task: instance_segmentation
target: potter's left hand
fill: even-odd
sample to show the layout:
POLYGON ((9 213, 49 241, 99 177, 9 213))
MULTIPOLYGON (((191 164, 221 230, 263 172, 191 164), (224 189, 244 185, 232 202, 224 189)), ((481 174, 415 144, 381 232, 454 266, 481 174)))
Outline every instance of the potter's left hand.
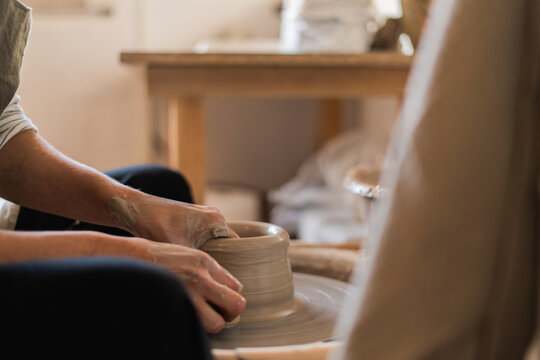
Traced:
POLYGON ((195 205, 161 198, 144 194, 136 199, 113 198, 109 201, 108 208, 121 227, 136 236, 156 241, 177 244, 199 249, 207 240, 220 237, 239 237, 236 233, 228 226, 222 214, 214 207, 195 205))

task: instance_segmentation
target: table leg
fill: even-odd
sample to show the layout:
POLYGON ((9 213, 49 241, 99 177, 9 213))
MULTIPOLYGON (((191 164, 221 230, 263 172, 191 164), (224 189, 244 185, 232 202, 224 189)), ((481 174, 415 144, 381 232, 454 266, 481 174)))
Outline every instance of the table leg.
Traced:
POLYGON ((341 116, 341 103, 339 99, 325 99, 321 101, 321 122, 320 133, 319 137, 318 146, 321 147, 325 144, 330 140, 341 133, 342 129, 341 116))
POLYGON ((179 170, 186 177, 190 184, 194 197, 195 203, 200 204, 204 204, 204 199, 206 184, 206 161, 205 138, 204 124, 203 103, 201 99, 193 97, 189 98, 169 99, 168 104, 168 162, 171 167, 179 170))

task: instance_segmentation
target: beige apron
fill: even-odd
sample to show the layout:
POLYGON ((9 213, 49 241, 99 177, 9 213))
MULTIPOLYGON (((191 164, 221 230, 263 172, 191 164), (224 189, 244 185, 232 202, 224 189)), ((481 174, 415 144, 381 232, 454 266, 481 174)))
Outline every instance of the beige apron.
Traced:
POLYGON ((1 0, 0 3, 0 92, 0 113, 2 113, 12 99, 19 85, 19 73, 30 28, 30 9, 18 1, 14 0, 1 0))
POLYGON ((353 280, 360 288, 356 298, 341 315, 340 326, 349 333, 344 347, 332 360, 380 359, 419 360, 522 360, 539 323, 539 253, 540 183, 539 179, 540 141, 540 0, 438 0, 433 3, 408 84, 398 135, 392 143, 396 153, 396 166, 383 176, 383 183, 391 188, 392 197, 375 211, 370 250, 373 254, 367 268, 358 267, 353 280))

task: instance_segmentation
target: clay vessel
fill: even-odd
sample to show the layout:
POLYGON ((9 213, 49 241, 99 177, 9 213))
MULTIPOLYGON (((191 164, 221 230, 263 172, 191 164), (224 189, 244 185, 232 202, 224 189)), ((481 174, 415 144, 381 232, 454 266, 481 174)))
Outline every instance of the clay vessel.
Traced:
POLYGON ((234 275, 243 285, 242 295, 246 298, 247 303, 244 311, 241 316, 241 323, 260 321, 284 317, 295 311, 298 305, 295 299, 291 267, 288 256, 289 236, 285 230, 278 226, 261 222, 244 221, 228 223, 241 238, 224 238, 209 240, 200 248, 209 254, 234 275))

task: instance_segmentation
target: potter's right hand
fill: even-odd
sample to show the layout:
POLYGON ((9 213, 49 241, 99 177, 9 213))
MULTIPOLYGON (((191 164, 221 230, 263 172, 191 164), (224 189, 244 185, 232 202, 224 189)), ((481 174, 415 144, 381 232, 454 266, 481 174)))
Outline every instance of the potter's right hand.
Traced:
POLYGON ((240 294, 242 286, 239 281, 207 254, 199 250, 179 245, 171 244, 153 243, 147 250, 155 263, 167 268, 176 274, 182 279, 192 298, 192 301, 204 327, 210 333, 217 333, 223 329, 226 321, 230 321, 240 315, 246 305, 246 301, 240 294), (214 307, 221 309, 219 314, 214 307))
POLYGON ((140 193, 136 193, 130 197, 113 197, 108 202, 109 215, 115 220, 116 225, 136 236, 159 242, 182 245, 198 249, 208 240, 220 237, 239 237, 228 225, 225 219, 219 210, 209 206, 195 205, 140 193))

